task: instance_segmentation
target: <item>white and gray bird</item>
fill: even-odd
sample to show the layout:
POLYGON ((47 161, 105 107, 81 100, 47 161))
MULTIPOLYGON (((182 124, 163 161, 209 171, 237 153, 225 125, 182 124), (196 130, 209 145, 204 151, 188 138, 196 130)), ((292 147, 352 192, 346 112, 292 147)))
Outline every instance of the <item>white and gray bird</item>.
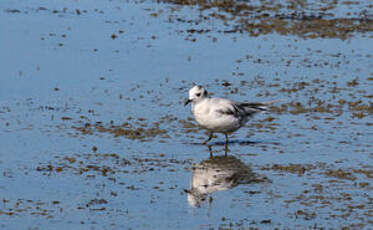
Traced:
POLYGON ((198 124, 203 128, 209 131, 209 138, 201 144, 205 144, 212 139, 214 133, 224 133, 226 138, 225 147, 228 148, 228 135, 234 132, 246 124, 246 123, 255 113, 267 111, 269 105, 278 101, 272 101, 260 103, 256 103, 236 102, 228 99, 220 98, 212 98, 208 96, 208 91, 202 86, 196 85, 189 90, 189 97, 185 102, 185 106, 190 103, 192 104, 192 112, 198 124))

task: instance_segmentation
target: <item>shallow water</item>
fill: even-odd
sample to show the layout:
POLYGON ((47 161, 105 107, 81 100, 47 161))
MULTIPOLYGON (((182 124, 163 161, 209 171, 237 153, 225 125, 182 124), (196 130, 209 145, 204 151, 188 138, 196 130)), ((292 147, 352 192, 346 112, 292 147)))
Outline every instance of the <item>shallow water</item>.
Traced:
POLYGON ((294 1, 281 2, 280 6, 270 8, 271 2, 252 2, 250 9, 234 4, 216 4, 213 8, 205 2, 167 1, 162 2, 140 1, 10 1, 0 3, 1 66, 0 85, 0 161, 1 181, 0 229, 15 229, 226 229, 322 229, 370 229, 373 212, 372 180, 373 174, 373 117, 372 6, 368 1, 327 3, 315 5, 306 1, 294 8, 294 1), (219 134, 212 141, 212 159, 209 148, 200 144, 206 137, 205 132, 197 127, 183 101, 193 83, 204 84, 212 94, 240 101, 264 101, 281 99, 268 114, 257 115, 246 127, 231 135, 228 158, 224 158, 224 136, 219 134), (194 177, 209 185, 200 202, 193 202, 188 191, 193 190, 194 177), (215 171, 224 172, 218 183, 212 179, 215 171))

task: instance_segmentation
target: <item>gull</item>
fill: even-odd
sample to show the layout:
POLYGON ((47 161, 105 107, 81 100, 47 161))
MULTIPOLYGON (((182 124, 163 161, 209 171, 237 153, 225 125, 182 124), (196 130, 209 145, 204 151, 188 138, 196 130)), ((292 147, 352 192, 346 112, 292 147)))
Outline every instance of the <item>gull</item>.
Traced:
POLYGON ((206 89, 200 85, 196 85, 189 90, 189 97, 185 102, 185 106, 190 103, 192 112, 198 124, 209 132, 209 138, 201 144, 206 144, 212 139, 215 132, 225 134, 225 138, 226 140, 225 145, 226 151, 228 148, 228 135, 234 132, 246 124, 249 119, 259 112, 264 112, 268 110, 268 106, 278 101, 273 101, 258 103, 254 103, 238 102, 223 98, 210 98, 206 89))

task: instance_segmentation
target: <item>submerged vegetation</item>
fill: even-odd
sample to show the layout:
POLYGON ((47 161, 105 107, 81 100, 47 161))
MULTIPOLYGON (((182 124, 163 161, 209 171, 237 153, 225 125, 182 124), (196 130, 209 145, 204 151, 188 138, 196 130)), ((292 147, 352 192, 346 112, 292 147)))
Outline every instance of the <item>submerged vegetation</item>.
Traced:
MULTIPOLYGON (((277 33, 284 36, 295 35, 304 38, 339 38, 343 40, 353 36, 357 33, 373 32, 373 15, 372 11, 373 5, 368 3, 368 1, 358 1, 354 2, 344 1, 325 1, 317 3, 308 0, 292 1, 246 1, 224 0, 161 0, 160 2, 171 3, 175 5, 188 6, 194 6, 198 7, 201 13, 198 17, 187 20, 179 17, 170 19, 197 25, 202 21, 211 20, 221 20, 224 30, 218 29, 218 32, 225 33, 247 33, 254 37, 273 33, 277 33), (340 14, 340 8, 347 6, 344 14, 340 14)), ((209 32, 212 30, 196 29, 188 29, 186 33, 204 33, 209 32)))

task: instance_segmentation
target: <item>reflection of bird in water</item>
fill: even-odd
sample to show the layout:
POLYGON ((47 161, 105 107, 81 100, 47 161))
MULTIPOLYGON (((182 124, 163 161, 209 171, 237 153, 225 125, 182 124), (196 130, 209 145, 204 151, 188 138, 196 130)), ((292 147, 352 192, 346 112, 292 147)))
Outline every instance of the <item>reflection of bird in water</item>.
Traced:
POLYGON ((215 192, 233 188, 240 184, 246 184, 264 182, 268 181, 267 177, 258 175, 252 171, 251 167, 245 164, 240 160, 233 156, 215 156, 203 161, 200 163, 194 166, 191 182, 191 189, 185 190, 189 204, 196 207, 200 206, 201 203, 206 200, 208 194, 215 192))

